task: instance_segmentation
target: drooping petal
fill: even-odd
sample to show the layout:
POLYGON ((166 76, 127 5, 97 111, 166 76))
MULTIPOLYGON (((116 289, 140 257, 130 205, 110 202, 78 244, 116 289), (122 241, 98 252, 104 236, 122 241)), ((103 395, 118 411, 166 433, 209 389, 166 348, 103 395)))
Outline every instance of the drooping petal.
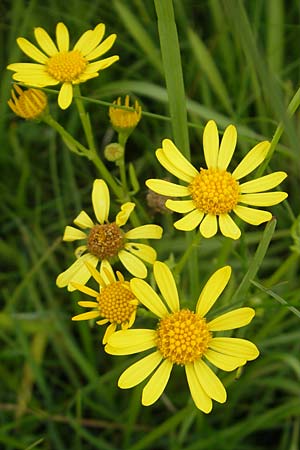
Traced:
POLYGON ((58 49, 49 35, 44 29, 40 27, 36 27, 34 30, 35 39, 41 48, 47 55, 52 56, 58 53, 58 49))
POLYGON ((118 254, 118 256, 120 260, 124 266, 130 273, 136 277, 141 278, 145 278, 147 275, 147 269, 145 265, 141 260, 131 253, 128 252, 124 250, 120 250, 118 254))
POLYGON ((71 226, 66 226, 64 233, 63 238, 64 241, 71 242, 77 240, 86 239, 87 236, 86 233, 71 226))
POLYGON ((149 224, 147 225, 143 225, 132 229, 125 233, 125 238, 128 239, 160 239, 162 236, 163 229, 159 225, 149 224))
POLYGON ((219 152, 218 157, 217 167, 222 170, 226 170, 231 160, 236 146, 237 138, 237 132, 235 126, 231 125, 230 125, 225 129, 224 134, 221 143, 219 152))
POLYGON ((162 356, 160 352, 156 351, 156 352, 150 354, 133 364, 124 371, 120 377, 118 381, 118 386, 123 389, 131 388, 137 385, 147 378, 155 369, 158 366, 162 359, 162 356))
POLYGON ((227 355, 209 349, 205 352, 205 356, 208 360, 211 363, 215 366, 225 371, 232 371, 246 364, 247 360, 244 358, 227 355))
POLYGON ((111 324, 107 327, 102 340, 102 344, 105 345, 110 337, 115 331, 117 327, 117 324, 115 323, 109 323, 111 324))
POLYGON ((156 259, 157 255, 156 251, 151 247, 149 245, 137 243, 126 243, 124 247, 125 249, 126 250, 135 255, 139 258, 151 264, 153 264, 156 259))
POLYGON ((250 341, 245 339, 225 337, 215 337, 210 340, 209 344, 209 348, 218 352, 228 355, 242 358, 246 358, 248 360, 252 360, 258 358, 259 352, 255 344, 250 341))
POLYGON ((215 168, 217 167, 219 147, 219 136, 217 127, 216 123, 211 119, 207 124, 204 129, 203 136, 203 145, 205 160, 208 168, 215 168))
POLYGON ((185 370, 188 383, 191 395, 196 406, 200 410, 207 414, 212 410, 212 403, 211 399, 204 391, 200 383, 195 371, 193 364, 185 364, 185 370))
POLYGON ((227 396, 226 391, 221 381, 203 360, 199 360, 194 362, 195 372, 201 385, 203 389, 209 397, 221 403, 225 403, 227 396))
POLYGON ((69 50, 69 33, 67 28, 64 23, 60 22, 59 22, 56 27, 56 39, 58 48, 60 52, 68 52, 69 50))
POLYGON ((172 312, 179 311, 180 307, 178 293, 175 281, 173 276, 169 268, 166 264, 159 261, 154 262, 153 270, 154 276, 161 293, 169 307, 172 312))
POLYGON ((197 303, 196 311, 200 316, 204 317, 206 314, 212 307, 225 288, 230 278, 231 274, 231 266, 224 266, 216 271, 209 279, 202 290, 197 303))
POLYGON ((70 284, 71 280, 80 284, 86 284, 91 275, 85 263, 87 262, 95 268, 98 262, 98 258, 93 255, 86 253, 78 259, 65 271, 58 275, 56 282, 57 286, 61 288, 67 286, 69 291, 73 291, 75 290, 70 284))
POLYGON ((166 307, 156 292, 152 288, 149 284, 142 280, 135 278, 130 280, 130 287, 133 293, 139 301, 158 317, 160 318, 164 317, 168 315, 168 311, 166 307))
POLYGON ((121 227, 126 224, 129 217, 131 213, 134 209, 135 208, 135 204, 131 202, 127 202, 123 204, 122 204, 120 212, 117 215, 115 221, 117 226, 121 227))
POLYGON ((92 228, 94 225, 93 221, 91 219, 88 214, 85 211, 81 211, 77 217, 73 221, 76 226, 78 226, 83 229, 90 228, 92 228))
POLYGON ((174 227, 179 230, 186 231, 190 231, 195 229, 199 224, 203 218, 204 217, 204 213, 197 209, 194 209, 194 210, 187 214, 182 218, 175 222, 174 223, 174 227))
POLYGON ((173 365, 169 360, 164 360, 158 368, 154 373, 144 388, 142 394, 142 403, 145 407, 151 405, 156 402, 163 392, 168 382, 171 372, 173 365))
POLYGON ((254 309, 247 307, 242 307, 244 308, 239 308, 229 312, 221 315, 216 318, 208 323, 207 325, 210 331, 221 331, 233 329, 241 327, 246 325, 250 323, 253 318, 255 314, 254 309))
POLYGON ((64 82, 61 87, 60 90, 58 97, 58 104, 60 108, 64 110, 68 108, 72 102, 73 96, 73 87, 72 83, 66 82, 64 82))
POLYGON ((239 228, 233 220, 229 215, 230 214, 223 214, 219 216, 219 225, 221 233, 225 236, 235 240, 240 238, 239 237, 241 236, 241 232, 239 228))
POLYGON ((91 311, 83 313, 82 313, 72 317, 72 321, 76 321, 87 320, 93 319, 98 317, 101 315, 99 311, 91 311))
POLYGON ((182 213, 187 213, 195 209, 195 206, 193 200, 174 200, 168 199, 165 204, 166 207, 171 210, 175 212, 182 213))
POLYGON ((215 215, 211 214, 206 214, 206 215, 200 225, 200 232, 204 238, 210 238, 214 236, 217 232, 218 228, 217 218, 215 215))
POLYGON ((279 185, 288 175, 284 172, 278 171, 256 179, 240 184, 240 193, 255 193, 260 192, 267 191, 279 185))
POLYGON ((34 60, 42 64, 46 64, 47 60, 48 62, 48 57, 43 53, 34 45, 31 42, 24 38, 21 37, 17 39, 17 43, 22 51, 28 56, 34 60))
POLYGON ((267 192, 265 193, 258 193, 242 194, 239 198, 239 202, 254 206, 270 206, 275 205, 281 202, 285 199, 287 198, 288 194, 284 192, 267 192))
POLYGON ((116 39, 117 35, 116 34, 112 34, 106 38, 101 44, 97 46, 90 52, 86 55, 85 54, 85 58, 89 61, 93 60, 101 56, 109 50, 113 45, 116 39))
POLYGON ((258 143, 254 148, 249 151, 236 168, 233 172, 232 175, 234 179, 238 180, 244 177, 250 173, 258 167, 266 157, 270 147, 270 142, 266 141, 261 141, 263 142, 258 143))
POLYGON ((255 225, 259 225, 272 219, 272 215, 269 211, 260 210, 239 205, 238 205, 233 209, 234 213, 238 215, 241 219, 250 224, 255 225))
POLYGON ((159 194, 172 197, 184 197, 190 195, 190 192, 186 186, 178 185, 165 180, 153 179, 148 179, 145 183, 148 188, 159 194))
POLYGON ((92 197, 92 202, 95 215, 99 223, 102 224, 108 220, 108 216, 110 207, 110 196, 109 191, 107 185, 105 181, 101 179, 96 179, 93 184, 92 197))
POLYGON ((122 330, 118 331, 111 335, 105 348, 105 351, 110 354, 117 355, 127 355, 141 352, 142 351, 147 350, 156 346, 156 331, 147 329, 129 329, 127 330, 122 330))

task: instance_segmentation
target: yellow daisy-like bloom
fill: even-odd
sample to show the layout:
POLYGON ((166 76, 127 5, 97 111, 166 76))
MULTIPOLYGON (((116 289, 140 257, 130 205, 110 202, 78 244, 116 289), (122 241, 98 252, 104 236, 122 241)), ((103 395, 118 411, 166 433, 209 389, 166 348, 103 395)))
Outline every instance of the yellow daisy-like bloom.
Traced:
POLYGON ((69 33, 67 27, 61 22, 56 25, 56 45, 46 31, 41 26, 34 29, 35 38, 41 49, 40 50, 25 38, 21 37, 17 39, 18 45, 25 54, 38 63, 15 63, 8 65, 7 69, 17 72, 12 76, 16 80, 35 87, 53 86, 62 83, 58 98, 58 103, 61 109, 65 109, 69 107, 72 101, 73 93, 73 85, 82 83, 99 75, 99 71, 105 69, 120 58, 116 55, 95 62, 91 62, 106 53, 112 46, 116 38, 116 34, 110 35, 102 42, 105 31, 105 25, 102 23, 98 24, 93 30, 86 31, 79 39, 74 46, 72 50, 69 49, 69 33))
POLYGON ((142 398, 142 404, 146 406, 153 404, 162 394, 167 384, 174 364, 184 366, 191 395, 197 408, 208 414, 212 408, 212 399, 223 404, 226 400, 226 391, 222 383, 209 366, 206 361, 225 371, 231 371, 258 357, 259 351, 253 343, 244 339, 228 337, 214 337, 213 332, 238 328, 249 324, 256 313, 252 308, 244 307, 225 313, 214 319, 207 321, 205 317, 212 307, 228 283, 231 273, 231 268, 226 266, 216 271, 207 282, 199 297, 195 312, 188 309, 180 309, 178 294, 174 278, 166 264, 156 261, 153 266, 155 279, 164 301, 158 295, 144 280, 134 278, 130 282, 131 290, 140 302, 160 319, 155 330, 149 329, 135 329, 118 331, 109 338, 105 349, 107 353, 114 355, 129 355, 154 348, 155 350, 125 370, 118 380, 118 387, 125 389, 135 386, 146 379, 150 374, 154 372, 150 379, 143 389, 142 398))
POLYGON ((99 291, 96 291, 84 285, 73 282, 72 284, 74 288, 90 296, 94 297, 97 301, 81 301, 77 303, 84 308, 92 308, 94 310, 74 316, 71 320, 76 321, 87 320, 102 317, 102 319, 96 322, 99 325, 110 324, 107 328, 103 338, 103 344, 107 344, 107 339, 114 333, 119 325, 124 330, 130 328, 133 324, 135 320, 138 301, 130 288, 129 282, 124 280, 123 275, 117 271, 117 279, 111 266, 108 261, 102 262, 100 272, 87 263, 86 265, 92 276, 99 283, 99 291))
MULTIPOLYGON (((132 111, 127 110, 117 107, 122 105, 121 96, 116 101, 112 102, 117 106, 110 106, 109 111, 109 115, 112 125, 116 131, 122 132, 123 131, 131 132, 135 128, 139 122, 141 118, 141 107, 136 99, 132 107, 132 111)), ((130 109, 130 97, 126 94, 124 106, 130 109)))
POLYGON ((16 84, 14 84, 15 93, 12 88, 11 93, 12 98, 8 100, 8 104, 11 109, 15 114, 24 119, 29 120, 34 120, 39 118, 47 108, 47 95, 43 91, 36 89, 31 88, 26 90, 22 90, 22 88, 16 84))
POLYGON ((195 229, 198 225, 202 235, 207 238, 213 237, 217 233, 218 225, 222 234, 233 239, 239 239, 241 231, 229 214, 233 212, 244 221, 253 225, 257 225, 270 220, 272 216, 271 212, 242 206, 246 204, 252 206, 271 206, 279 203, 287 197, 287 192, 264 192, 276 187, 288 176, 285 172, 277 172, 249 181, 240 184, 240 180, 253 171, 261 164, 266 157, 271 144, 267 141, 261 142, 249 151, 231 174, 227 169, 235 149, 237 138, 237 132, 234 126, 230 125, 226 128, 220 146, 218 131, 215 121, 210 120, 204 129, 203 140, 204 153, 207 169, 201 168, 199 172, 181 153, 170 139, 163 140, 162 147, 156 151, 156 155, 161 165, 171 173, 188 184, 187 186, 179 185, 162 180, 151 179, 146 181, 146 185, 154 191, 160 194, 173 197, 191 197, 186 200, 167 200, 166 205, 170 210, 181 213, 187 213, 184 217, 174 223, 174 227, 180 230, 189 231, 195 229))
POLYGON ((96 267, 99 261, 110 261, 118 258, 129 272, 135 276, 144 279, 147 275, 147 269, 143 261, 153 264, 156 259, 156 251, 148 245, 129 241, 139 239, 160 239, 162 235, 162 229, 159 225, 150 224, 137 227, 125 232, 121 229, 126 223, 135 206, 131 201, 123 204, 120 211, 116 216, 114 222, 109 222, 108 218, 110 207, 110 195, 107 185, 104 180, 98 179, 93 182, 92 199, 93 208, 98 223, 94 223, 85 211, 81 211, 79 215, 73 221, 81 230, 71 226, 67 226, 64 233, 63 240, 71 242, 78 240, 85 240, 85 244, 77 248, 75 253, 78 258, 69 268, 58 276, 56 281, 57 287, 63 287, 68 286, 69 291, 75 290, 71 282, 85 284, 89 279, 91 275, 86 265, 88 262, 91 266, 96 267))

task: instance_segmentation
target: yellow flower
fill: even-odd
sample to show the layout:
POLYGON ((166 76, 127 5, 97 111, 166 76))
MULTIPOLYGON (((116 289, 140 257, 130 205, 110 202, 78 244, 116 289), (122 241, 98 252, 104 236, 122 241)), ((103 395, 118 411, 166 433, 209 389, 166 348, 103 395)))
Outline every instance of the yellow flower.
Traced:
POLYGON ((8 65, 7 69, 17 72, 12 76, 16 80, 35 87, 53 86, 62 83, 58 98, 58 103, 61 109, 67 109, 72 102, 73 92, 73 85, 82 83, 99 75, 99 71, 105 69, 120 58, 117 56, 112 56, 95 62, 91 62, 106 53, 112 46, 116 38, 115 34, 110 35, 102 43, 101 41, 105 32, 105 25, 102 23, 98 24, 93 30, 88 30, 82 35, 74 46, 72 50, 69 49, 69 33, 67 27, 61 22, 56 25, 56 45, 46 31, 41 26, 34 29, 35 38, 42 51, 26 39, 21 37, 17 39, 18 45, 25 54, 38 63, 15 63, 8 65))
POLYGON ((123 275, 117 271, 117 279, 111 266, 108 261, 102 261, 100 272, 87 263, 87 267, 93 277, 99 283, 99 291, 96 291, 84 285, 73 282, 72 284, 74 288, 90 296, 94 297, 97 301, 81 301, 77 303, 84 308, 92 308, 94 310, 74 316, 71 320, 77 321, 93 319, 99 317, 103 318, 95 323, 101 325, 111 323, 107 328, 102 341, 104 345, 110 337, 120 325, 122 329, 127 329, 131 327, 135 320, 138 302, 130 288, 129 282, 124 280, 123 275))
POLYGON ((9 106, 15 114, 22 118, 32 120, 39 118, 43 113, 47 107, 47 95, 43 91, 36 89, 31 88, 26 90, 22 90, 21 86, 14 84, 15 93, 12 88, 11 93, 12 98, 7 101, 9 106), (18 93, 19 97, 15 94, 18 93))
POLYGON ((200 233, 208 239, 216 234, 219 226, 222 234, 233 239, 239 239, 241 231, 229 214, 233 212, 244 221, 253 225, 258 225, 271 219, 273 215, 267 211, 251 208, 241 205, 246 204, 252 206, 271 206, 279 203, 287 197, 287 192, 265 192, 279 185, 288 175, 284 172, 277 172, 240 184, 239 180, 255 170, 266 157, 271 144, 267 141, 261 142, 249 151, 231 174, 227 169, 235 149, 237 138, 237 131, 233 125, 229 125, 225 131, 220 146, 217 127, 214 121, 210 120, 204 129, 203 140, 204 153, 207 169, 201 168, 199 172, 181 153, 170 139, 163 140, 162 147, 156 151, 156 155, 161 165, 171 173, 188 184, 186 186, 178 185, 162 180, 149 179, 145 182, 148 187, 159 194, 176 197, 191 197, 186 200, 166 200, 166 206, 173 211, 188 214, 174 223, 174 227, 180 230, 189 231, 194 229, 200 224, 200 233))
POLYGON ((125 232, 121 229, 126 223, 135 206, 135 203, 127 202, 122 205, 120 211, 116 216, 113 222, 108 221, 110 206, 110 196, 108 188, 104 180, 98 179, 94 181, 92 193, 92 202, 95 215, 98 223, 94 223, 85 211, 81 211, 79 215, 73 221, 81 230, 71 226, 66 226, 63 239, 65 241, 85 240, 85 244, 80 246, 75 252, 78 259, 65 271, 58 276, 56 281, 57 287, 63 287, 68 286, 69 291, 75 290, 70 282, 76 282, 84 285, 89 279, 91 275, 86 265, 87 261, 91 266, 96 267, 99 261, 111 261, 118 258, 128 271, 136 277, 143 278, 147 277, 147 269, 141 259, 151 264, 156 260, 156 251, 148 245, 129 241, 139 239, 160 239, 162 235, 162 229, 159 225, 150 224, 137 227, 125 232))
POLYGON ((247 325, 255 315, 255 311, 251 308, 245 307, 228 312, 212 320, 207 321, 205 317, 212 307, 228 283, 231 273, 231 268, 226 266, 216 271, 207 282, 199 297, 195 312, 188 309, 180 309, 179 298, 175 282, 170 270, 164 263, 157 261, 153 265, 155 279, 164 300, 164 302, 144 280, 134 278, 130 282, 131 290, 140 302, 159 318, 157 329, 135 329, 118 331, 109 338, 105 349, 107 353, 114 355, 129 355, 154 348, 154 351, 126 369, 120 377, 118 383, 119 387, 125 389, 135 386, 146 379, 149 375, 153 374, 143 390, 142 397, 142 404, 146 406, 153 404, 162 394, 167 384, 174 364, 184 366, 191 395, 197 408, 208 414, 212 408, 212 399, 223 404, 226 400, 226 391, 222 383, 209 366, 206 361, 225 371, 231 371, 258 357, 259 351, 253 343, 245 339, 226 337, 214 337, 213 332, 233 329, 247 325))
POLYGON ((116 131, 121 132, 130 132, 136 127, 139 122, 141 118, 141 107, 136 99, 134 103, 134 106, 130 107, 130 99, 128 95, 126 95, 125 100, 124 106, 128 108, 132 108, 131 111, 116 107, 123 105, 120 97, 113 103, 117 106, 111 106, 109 109, 109 115, 112 125, 116 131))

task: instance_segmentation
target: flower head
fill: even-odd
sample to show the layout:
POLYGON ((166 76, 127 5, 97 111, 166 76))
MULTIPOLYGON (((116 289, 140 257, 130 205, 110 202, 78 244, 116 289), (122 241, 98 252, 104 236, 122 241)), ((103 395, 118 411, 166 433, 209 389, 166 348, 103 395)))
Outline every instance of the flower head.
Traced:
POLYGON ((87 268, 93 277, 99 284, 99 291, 96 291, 84 285, 75 282, 71 283, 74 288, 90 296, 94 297, 96 301, 81 301, 77 303, 84 308, 92 308, 92 311, 87 312, 74 316, 71 320, 76 321, 87 320, 102 317, 102 319, 97 321, 97 324, 102 325, 110 323, 106 330, 103 340, 104 345, 110 337, 120 325, 122 329, 127 329, 131 327, 135 320, 138 302, 130 288, 129 282, 124 280, 123 275, 117 271, 117 279, 111 266, 107 261, 102 261, 100 272, 87 263, 87 268))
POLYGON ((31 88, 24 90, 18 85, 14 83, 15 92, 12 88, 11 93, 12 98, 7 101, 9 106, 15 114, 24 119, 32 120, 37 119, 43 114, 47 107, 47 95, 43 91, 36 89, 31 88))
POLYGON ((69 268, 58 276, 56 281, 57 287, 63 287, 68 286, 68 290, 74 290, 74 286, 71 282, 85 284, 91 276, 91 274, 86 265, 87 261, 91 266, 96 267, 99 261, 113 261, 118 258, 128 271, 136 277, 143 278, 147 276, 147 269, 143 261, 153 264, 156 259, 156 251, 148 245, 142 243, 130 242, 131 240, 142 239, 160 239, 162 235, 162 229, 159 225, 150 224, 137 227, 125 232, 122 228, 126 223, 135 206, 135 203, 127 202, 122 205, 120 211, 116 216, 114 222, 109 222, 108 218, 110 207, 110 197, 108 188, 104 180, 98 179, 94 181, 92 193, 92 202, 95 215, 98 222, 94 223, 87 213, 83 210, 73 221, 81 230, 71 226, 67 226, 64 233, 63 240, 68 241, 84 240, 84 244, 77 248, 75 253, 78 258, 69 268))
POLYGON ((166 200, 166 206, 171 210, 181 213, 187 213, 184 217, 174 223, 174 227, 180 230, 189 231, 200 225, 200 232, 204 237, 209 238, 215 235, 219 227, 222 234, 233 239, 239 239, 241 231, 229 214, 234 213, 244 221, 253 225, 258 225, 271 219, 272 215, 268 211, 251 208, 243 205, 258 206, 271 206, 279 203, 287 197, 287 192, 265 192, 279 185, 288 175, 284 172, 277 172, 240 184, 240 180, 253 171, 261 164, 266 157, 271 144, 267 141, 261 142, 249 151, 232 173, 227 170, 235 149, 237 138, 236 128, 230 124, 225 131, 220 146, 217 127, 214 121, 210 120, 204 129, 203 140, 204 153, 207 169, 202 168, 198 170, 184 157, 171 140, 165 138, 161 148, 156 151, 156 155, 161 165, 171 173, 188 184, 186 186, 178 185, 162 180, 151 179, 146 181, 146 185, 154 191, 163 195, 177 197, 190 197, 186 200, 166 200))
POLYGON ((157 261, 153 265, 155 279, 164 300, 143 280, 134 278, 130 282, 131 290, 139 301, 159 318, 156 329, 135 329, 118 331, 109 338, 105 349, 107 353, 115 355, 123 355, 132 354, 154 348, 154 352, 149 354, 125 370, 119 379, 118 384, 120 388, 129 388, 137 385, 153 373, 150 379, 143 389, 142 404, 146 406, 154 403, 162 394, 167 384, 174 364, 184 366, 191 395, 197 407, 205 413, 209 413, 212 408, 212 399, 222 403, 226 401, 226 392, 222 383, 206 362, 226 371, 232 371, 245 364, 250 360, 254 360, 259 354, 257 347, 251 342, 244 339, 228 337, 214 337, 214 332, 239 328, 250 323, 255 314, 253 308, 244 307, 225 313, 212 320, 207 320, 205 316, 210 310, 228 283, 231 273, 231 268, 226 266, 216 271, 207 282, 199 297, 195 312, 188 309, 181 309, 177 290, 174 279, 168 267, 164 263, 157 261))
POLYGON ((110 35, 102 42, 105 31, 105 25, 102 23, 98 24, 93 30, 86 31, 79 39, 71 51, 69 44, 69 32, 66 26, 61 22, 56 25, 56 40, 57 44, 55 44, 47 32, 43 28, 39 27, 34 29, 35 38, 41 49, 41 50, 26 39, 21 37, 17 38, 17 43, 23 52, 37 63, 15 63, 8 65, 8 69, 16 72, 12 77, 16 80, 35 87, 53 86, 58 84, 62 85, 59 92, 58 101, 60 108, 64 109, 68 108, 72 101, 73 93, 73 85, 82 83, 99 75, 99 71, 105 69, 120 58, 115 55, 95 62, 91 62, 106 53, 112 46, 116 38, 115 34, 110 35))
POLYGON ((115 106, 110 106, 109 111, 109 115, 112 125, 116 131, 121 132, 125 132, 128 134, 130 134, 140 121, 141 117, 141 107, 136 99, 134 103, 134 106, 130 107, 130 99, 127 94, 125 98, 124 106, 132 109, 128 110, 122 108, 118 108, 118 106, 122 106, 122 102, 120 96, 114 103, 115 106))

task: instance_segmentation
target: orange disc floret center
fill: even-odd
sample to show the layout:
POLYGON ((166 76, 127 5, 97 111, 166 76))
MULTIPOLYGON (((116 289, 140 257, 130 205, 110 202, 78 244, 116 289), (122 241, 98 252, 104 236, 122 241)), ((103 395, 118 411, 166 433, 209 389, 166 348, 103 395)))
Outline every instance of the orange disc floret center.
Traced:
POLYGON ((50 75, 55 79, 61 82, 76 82, 80 76, 85 70, 87 65, 88 64, 86 60, 78 50, 73 50, 68 52, 60 52, 50 57, 47 63, 47 70, 50 75))
POLYGON ((135 311, 137 307, 135 297, 129 287, 129 283, 122 281, 117 281, 101 289, 98 299, 100 312, 102 316, 112 323, 121 324, 129 322, 132 315, 135 311))
POLYGON ((90 231, 87 242, 87 247, 89 252, 99 258, 100 260, 109 259, 117 255, 119 251, 124 247, 124 235, 121 229, 114 222, 109 224, 99 224, 94 226, 90 231))
POLYGON ((229 172, 215 168, 205 169, 201 168, 199 173, 190 184, 189 187, 194 204, 199 210, 207 214, 217 215, 229 213, 237 205, 240 191, 239 188, 239 184, 232 176, 229 172))
POLYGON ((196 361, 206 352, 211 338, 211 334, 206 323, 206 320, 195 313, 187 309, 183 309, 178 312, 173 313, 166 317, 160 320, 157 330, 157 346, 163 357, 176 364, 183 365, 196 361))

